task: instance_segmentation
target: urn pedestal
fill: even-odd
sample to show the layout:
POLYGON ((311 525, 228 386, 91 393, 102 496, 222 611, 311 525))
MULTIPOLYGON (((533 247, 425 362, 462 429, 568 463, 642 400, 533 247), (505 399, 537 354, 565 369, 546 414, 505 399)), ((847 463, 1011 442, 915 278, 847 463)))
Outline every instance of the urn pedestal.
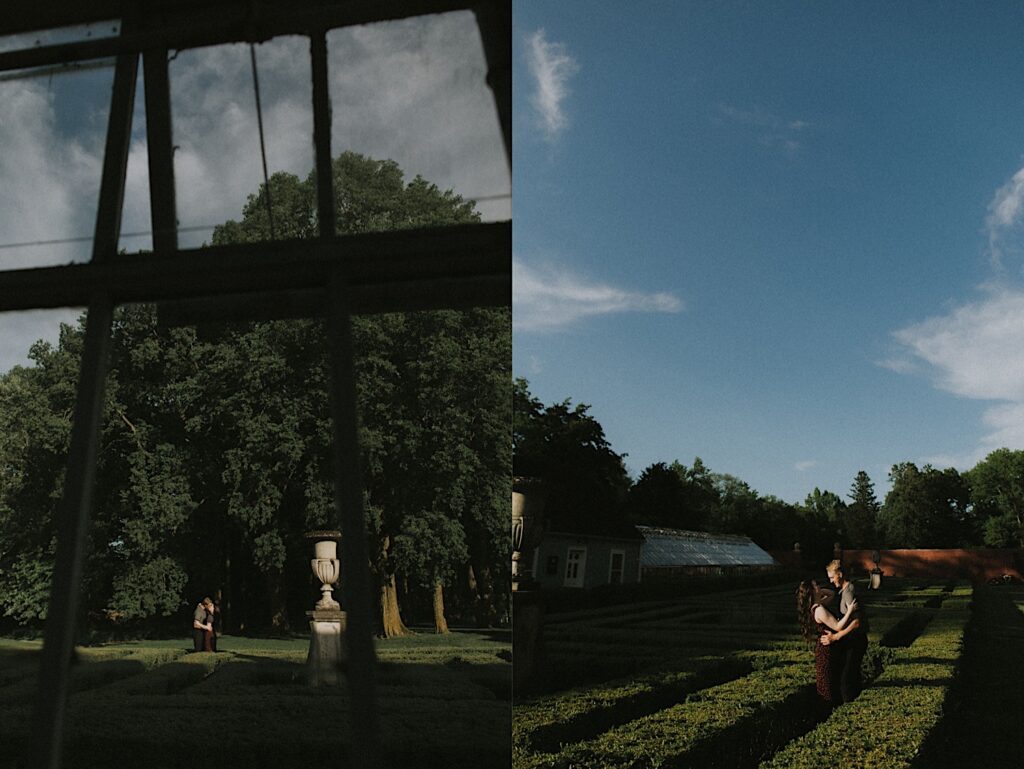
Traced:
POLYGON ((340 684, 345 671, 344 666, 346 657, 344 635, 346 627, 346 613, 339 610, 315 610, 306 613, 310 620, 310 645, 307 657, 307 682, 313 686, 340 684))
POLYGON ((542 682, 544 665, 543 630, 544 603, 541 589, 533 574, 524 568, 525 556, 538 546, 543 533, 543 492, 538 479, 513 478, 512 509, 512 531, 513 665, 513 697, 538 688, 542 682))
POLYGON ((337 557, 337 543, 341 535, 339 531, 317 531, 306 534, 307 538, 314 541, 314 557, 311 561, 311 569, 321 583, 321 598, 316 603, 313 610, 305 613, 310 620, 310 643, 307 659, 307 681, 312 686, 339 684, 344 675, 346 614, 333 596, 333 585, 337 583, 340 575, 340 563, 337 557))

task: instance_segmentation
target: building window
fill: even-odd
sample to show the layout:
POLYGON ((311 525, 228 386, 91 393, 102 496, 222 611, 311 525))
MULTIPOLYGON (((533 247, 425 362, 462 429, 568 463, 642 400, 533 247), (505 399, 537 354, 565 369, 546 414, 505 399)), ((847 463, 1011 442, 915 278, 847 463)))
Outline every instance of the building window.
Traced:
POLYGON ((621 550, 611 550, 609 574, 609 584, 615 585, 619 585, 623 583, 624 566, 625 556, 625 551, 621 550))
POLYGON ((555 576, 558 572, 558 563, 559 559, 557 555, 551 555, 547 557, 546 572, 547 576, 555 576))
POLYGON ((573 547, 568 549, 564 586, 569 587, 582 587, 584 583, 585 566, 586 558, 586 548, 573 547))

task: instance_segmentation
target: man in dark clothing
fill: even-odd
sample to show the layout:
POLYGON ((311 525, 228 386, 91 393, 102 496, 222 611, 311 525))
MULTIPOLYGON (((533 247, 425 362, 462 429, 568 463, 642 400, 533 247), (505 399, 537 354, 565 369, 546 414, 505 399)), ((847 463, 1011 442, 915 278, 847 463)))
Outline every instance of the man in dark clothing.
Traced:
POLYGON ((828 578, 838 591, 838 614, 840 619, 848 613, 853 614, 844 630, 830 635, 829 643, 834 644, 834 653, 838 653, 837 664, 837 675, 842 703, 851 701, 859 694, 861 687, 860 667, 868 645, 868 624, 866 614, 856 600, 854 584, 846 579, 841 562, 835 559, 827 567, 828 578))

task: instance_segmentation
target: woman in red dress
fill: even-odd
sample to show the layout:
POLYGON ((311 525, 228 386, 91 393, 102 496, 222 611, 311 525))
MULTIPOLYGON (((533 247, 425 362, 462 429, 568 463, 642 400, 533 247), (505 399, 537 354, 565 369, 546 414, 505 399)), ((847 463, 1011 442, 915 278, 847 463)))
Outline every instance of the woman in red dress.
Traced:
POLYGON ((834 598, 833 591, 821 588, 813 581, 802 581, 798 587, 797 596, 798 619, 804 640, 815 644, 816 689, 819 695, 828 704, 839 704, 838 667, 836 657, 838 650, 827 644, 821 643, 822 637, 833 631, 843 630, 852 615, 852 610, 840 621, 824 606, 834 598))

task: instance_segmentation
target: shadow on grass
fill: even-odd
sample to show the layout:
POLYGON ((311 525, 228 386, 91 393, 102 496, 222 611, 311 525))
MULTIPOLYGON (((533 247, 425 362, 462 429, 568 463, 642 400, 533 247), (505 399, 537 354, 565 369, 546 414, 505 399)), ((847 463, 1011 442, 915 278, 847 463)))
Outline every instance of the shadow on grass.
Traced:
POLYGON ((975 591, 971 620, 965 635, 962 667, 951 694, 951 705, 924 745, 915 766, 923 768, 950 769, 968 766, 1018 767, 1024 751, 1024 731, 1020 727, 1020 713, 1024 711, 1024 667, 1019 663, 1024 656, 1024 616, 1014 603, 1014 598, 1024 594, 979 586, 975 591))

